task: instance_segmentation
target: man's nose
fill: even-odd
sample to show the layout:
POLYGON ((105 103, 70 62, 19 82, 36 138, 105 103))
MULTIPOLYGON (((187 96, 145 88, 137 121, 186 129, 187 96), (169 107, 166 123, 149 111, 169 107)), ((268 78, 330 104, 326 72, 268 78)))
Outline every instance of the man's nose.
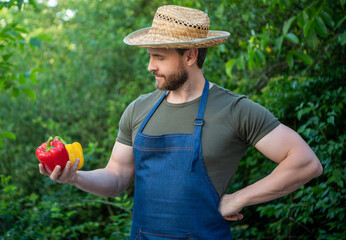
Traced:
POLYGON ((157 71, 157 67, 152 60, 151 58, 149 61, 148 67, 148 71, 152 72, 157 71))

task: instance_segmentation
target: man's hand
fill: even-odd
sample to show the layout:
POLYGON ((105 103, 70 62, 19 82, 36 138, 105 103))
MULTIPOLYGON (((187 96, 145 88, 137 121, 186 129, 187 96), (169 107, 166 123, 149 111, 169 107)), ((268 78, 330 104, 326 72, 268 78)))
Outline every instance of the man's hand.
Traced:
POLYGON ((238 203, 237 202, 234 196, 230 194, 226 194, 221 198, 219 206, 219 210, 221 214, 224 218, 225 219, 229 221, 234 221, 241 220, 243 219, 243 215, 239 213, 242 209, 242 206, 238 203))
POLYGON ((66 164, 65 168, 61 173, 61 166, 57 165, 54 169, 53 172, 49 172, 40 162, 39 166, 39 170, 41 174, 45 175, 50 177, 50 179, 56 182, 61 183, 67 183, 72 184, 77 176, 77 173, 76 173, 79 163, 80 159, 79 161, 78 157, 72 167, 71 164, 71 162, 69 160, 66 164))

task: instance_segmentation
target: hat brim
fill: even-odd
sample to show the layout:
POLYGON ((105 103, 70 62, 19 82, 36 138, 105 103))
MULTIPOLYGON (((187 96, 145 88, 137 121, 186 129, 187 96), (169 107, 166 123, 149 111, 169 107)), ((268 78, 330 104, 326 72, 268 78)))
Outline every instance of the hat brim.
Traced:
POLYGON ((205 48, 213 46, 218 45, 226 41, 230 34, 229 32, 223 31, 209 30, 208 34, 206 38, 192 40, 190 41, 169 41, 162 39, 158 36, 156 39, 151 36, 147 38, 150 27, 147 27, 134 32, 125 37, 123 41, 128 45, 146 48, 187 48, 185 49, 194 48, 205 48))

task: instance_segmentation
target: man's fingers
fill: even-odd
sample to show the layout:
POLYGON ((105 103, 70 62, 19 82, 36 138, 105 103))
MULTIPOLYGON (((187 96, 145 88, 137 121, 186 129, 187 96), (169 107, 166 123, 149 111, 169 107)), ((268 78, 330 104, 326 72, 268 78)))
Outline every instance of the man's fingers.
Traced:
POLYGON ((58 181, 57 180, 61 172, 61 166, 59 165, 57 165, 54 169, 52 173, 50 175, 50 179, 54 181, 58 181))
POLYGON ((39 163, 39 172, 44 175, 49 176, 50 176, 51 173, 46 169, 42 163, 39 163))
POLYGON ((62 183, 66 183, 72 179, 76 173, 79 163, 79 161, 81 160, 77 159, 76 160, 73 165, 72 165, 71 161, 67 161, 67 162, 63 171, 60 169, 63 168, 59 165, 57 165, 51 173, 40 163, 39 166, 39 170, 41 174, 49 176, 51 180, 57 182, 62 183))
POLYGON ((74 173, 77 169, 80 161, 80 160, 81 159, 77 158, 74 163, 71 169, 74 173))
POLYGON ((71 163, 72 162, 68 161, 67 162, 64 169, 59 177, 59 179, 60 181, 58 182, 65 182, 65 178, 66 179, 69 177, 71 169, 71 163))
POLYGON ((55 181, 59 182, 60 183, 67 183, 71 182, 71 180, 75 177, 79 162, 79 159, 76 159, 76 160, 72 166, 72 162, 70 161, 67 162, 65 167, 61 174, 55 181))
POLYGON ((225 216, 224 218, 229 221, 235 221, 242 220, 243 219, 243 215, 241 214, 234 214, 236 215, 229 216, 225 216))

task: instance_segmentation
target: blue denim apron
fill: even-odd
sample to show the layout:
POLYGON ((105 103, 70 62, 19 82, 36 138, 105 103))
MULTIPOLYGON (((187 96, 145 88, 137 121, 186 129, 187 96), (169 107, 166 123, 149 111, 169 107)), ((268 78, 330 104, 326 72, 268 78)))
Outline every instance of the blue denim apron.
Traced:
POLYGON ((142 133, 143 129, 166 95, 164 94, 147 116, 140 127, 136 136, 133 148, 135 160, 135 187, 133 217, 131 236, 131 240, 144 240, 183 239, 214 240, 232 239, 228 222, 224 220, 218 210, 220 198, 209 178, 203 160, 201 142, 201 133, 204 122, 203 118, 209 90, 209 82, 206 80, 200 103, 193 134, 168 134, 155 136, 142 133))

